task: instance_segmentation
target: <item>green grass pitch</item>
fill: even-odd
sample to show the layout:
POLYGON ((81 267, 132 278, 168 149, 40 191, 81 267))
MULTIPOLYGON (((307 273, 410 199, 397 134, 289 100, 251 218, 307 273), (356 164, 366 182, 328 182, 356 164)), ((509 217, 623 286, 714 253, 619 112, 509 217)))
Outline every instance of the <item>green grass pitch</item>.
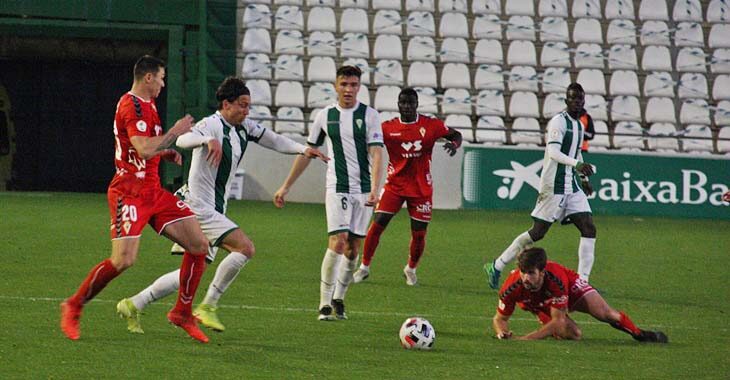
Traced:
MULTIPOLYGON (((159 275, 178 267, 180 258, 168 255, 170 243, 146 229, 137 264, 114 281, 84 309, 81 340, 72 343, 59 332, 59 302, 72 293, 91 267, 109 255, 108 213, 104 194, 0 193, 0 291, 2 330, 0 334, 0 379, 55 378, 193 378, 296 379, 300 378, 379 379, 684 379, 730 379, 730 336, 728 318, 730 251, 730 221, 594 216, 598 229, 597 256, 591 280, 613 307, 627 312, 640 327, 665 330, 672 342, 667 345, 639 344, 624 334, 581 314, 573 315, 584 330, 583 342, 547 340, 536 342, 500 341, 492 338, 491 321, 496 305, 496 292, 488 289, 481 269, 486 257, 494 258, 531 223, 528 212, 435 211, 419 273, 419 287, 407 287, 401 273, 407 258, 409 235, 407 213, 398 215, 384 234, 367 282, 351 286, 346 302, 350 320, 326 323, 316 321, 321 258, 326 245, 325 218, 323 205, 289 204, 282 211, 265 202, 232 202, 229 214, 254 241, 258 252, 221 300, 220 316, 227 329, 224 333, 209 332, 210 345, 198 344, 166 322, 165 314, 175 300, 172 296, 148 307, 143 317, 144 335, 131 335, 115 313, 115 302, 144 288, 159 275), (422 315, 433 323, 438 336, 432 352, 412 352, 401 349, 397 334, 401 322, 411 315, 422 315)), ((577 262, 578 233, 573 226, 555 226, 540 245, 547 249, 550 258, 574 268, 577 262)), ((526 312, 516 311, 511 327, 520 335, 538 326, 526 312)), ((215 264, 209 267, 198 291, 199 300, 213 275, 215 264)))

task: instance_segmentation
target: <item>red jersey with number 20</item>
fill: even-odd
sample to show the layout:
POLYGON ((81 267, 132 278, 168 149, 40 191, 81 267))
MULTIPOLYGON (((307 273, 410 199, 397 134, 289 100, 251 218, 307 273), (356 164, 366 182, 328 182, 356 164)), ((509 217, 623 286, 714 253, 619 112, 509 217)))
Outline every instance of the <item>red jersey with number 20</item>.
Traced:
POLYGON ((397 117, 387 121, 382 124, 384 140, 389 157, 387 181, 384 188, 401 196, 412 197, 431 197, 433 192, 431 170, 431 163, 432 151, 436 141, 448 134, 449 130, 440 119, 418 114, 415 122, 409 123, 404 123, 397 117))
POLYGON ((147 160, 141 158, 129 139, 134 136, 152 137, 161 135, 163 131, 154 99, 146 101, 128 92, 121 97, 117 105, 114 124, 115 146, 115 159, 116 173, 109 186, 109 190, 114 190, 126 194, 137 194, 141 189, 161 188, 158 171, 160 159, 159 155, 147 160))
POLYGON ((503 315, 511 315, 518 304, 522 309, 536 314, 542 312, 550 316, 550 307, 560 309, 569 307, 571 290, 580 282, 587 284, 581 280, 576 272, 552 261, 547 261, 543 285, 539 290, 534 292, 526 289, 521 281, 519 269, 513 270, 505 281, 499 292, 498 312, 503 315))

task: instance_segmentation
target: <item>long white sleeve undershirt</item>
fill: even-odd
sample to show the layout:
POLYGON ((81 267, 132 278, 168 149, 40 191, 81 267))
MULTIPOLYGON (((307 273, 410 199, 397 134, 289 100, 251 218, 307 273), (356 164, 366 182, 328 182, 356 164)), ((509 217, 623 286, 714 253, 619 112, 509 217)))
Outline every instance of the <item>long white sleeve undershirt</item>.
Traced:
POLYGON ((547 146, 549 158, 561 164, 570 166, 575 167, 579 161, 566 155, 560 151, 560 147, 559 144, 552 143, 547 146))
POLYGON ((202 136, 196 133, 188 132, 178 137, 176 141, 176 145, 181 148, 186 149, 192 149, 206 144, 215 137, 209 136, 202 136))
POLYGON ((267 132, 262 135, 258 142, 260 145, 284 154, 304 154, 307 148, 306 146, 295 141, 289 138, 267 130, 267 132))

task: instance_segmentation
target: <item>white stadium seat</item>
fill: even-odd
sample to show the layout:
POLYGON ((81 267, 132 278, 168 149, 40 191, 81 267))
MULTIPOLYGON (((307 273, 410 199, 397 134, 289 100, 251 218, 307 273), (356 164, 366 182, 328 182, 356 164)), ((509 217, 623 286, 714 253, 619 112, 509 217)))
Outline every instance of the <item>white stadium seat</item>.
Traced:
POLYGON ((334 87, 332 83, 314 83, 310 84, 309 91, 307 95, 307 107, 312 108, 322 108, 336 102, 337 96, 334 87))
POLYGON ((538 12, 541 17, 549 17, 551 16, 567 18, 568 16, 568 8, 566 0, 540 0, 538 8, 538 12))
POLYGON ((501 14, 502 8, 499 0, 472 0, 472 13, 476 15, 492 14, 497 15, 501 14))
MULTIPOLYGON (((560 67, 569 68, 571 67, 570 54, 567 43, 562 42, 548 42, 543 45, 540 60, 541 65, 545 67, 560 67)), ((501 53, 501 49, 499 49, 500 55, 501 53)))
POLYGON ((275 29, 280 30, 288 29, 299 30, 304 30, 304 21, 303 14, 300 7, 285 5, 283 6, 279 6, 274 17, 275 23, 275 29))
POLYGON ((241 26, 245 29, 254 28, 261 28, 269 30, 272 28, 272 13, 267 5, 259 4, 248 4, 245 8, 241 26))
POLYGON ((542 76, 542 92, 547 93, 557 92, 563 94, 566 90, 571 81, 569 70, 565 68, 550 67, 546 68, 542 76))
POLYGON ((448 37, 443 39, 440 52, 440 62, 451 62, 470 63, 470 52, 467 41, 465 38, 448 37))
POLYGON ((686 152, 690 152, 705 153, 712 152, 713 148, 712 139, 712 132, 708 125, 701 125, 694 124, 686 126, 685 130, 684 137, 682 141, 683 150, 686 152), (694 137, 698 139, 688 138, 690 137, 694 137))
POLYGON ((397 105, 398 97, 400 91, 400 87, 390 86, 378 86, 376 92, 375 97, 374 108, 380 111, 398 111, 397 105))
MULTIPOLYGON (((709 34, 708 43, 709 48, 730 48, 730 38, 727 37, 730 36, 730 24, 716 24, 712 26, 709 34)), ((730 17, 730 15, 727 16, 730 17)))
POLYGON ((421 11, 434 12, 435 9, 434 4, 434 0, 405 0, 405 7, 406 11, 421 11))
POLYGON ((582 43, 577 46, 574 58, 576 68, 593 68, 604 69, 604 54, 600 45, 596 44, 582 43))
POLYGON ((355 8, 368 9, 368 6, 369 0, 339 0, 340 7, 343 8, 355 8))
POLYGON ((673 11, 673 21, 685 21, 702 22, 702 8, 699 0, 676 0, 675 5, 673 11))
POLYGON ((535 15, 534 8, 534 1, 514 0, 506 0, 505 5, 505 15, 518 15, 533 16, 535 15))
POLYGON ((606 90, 604 74, 601 70, 593 69, 582 69, 578 74, 576 81, 582 85, 586 94, 593 94, 606 95, 606 90))
POLYGON ((439 29, 439 37, 452 37, 469 38, 469 32, 466 14, 450 12, 448 13, 442 13, 440 18, 439 29))
POLYGON ((474 18, 472 30, 472 37, 476 39, 493 39, 502 40, 502 25, 498 16, 491 14, 482 14, 474 18))
POLYGON ((304 107, 305 103, 304 98, 304 90, 301 82, 293 81, 280 81, 277 86, 275 96, 275 105, 278 107, 286 106, 295 107, 304 107))
POLYGON ((380 9, 386 9, 400 11, 401 9, 401 2, 399 1, 385 0, 372 0, 372 5, 373 9, 377 10, 380 9))
POLYGON ((615 147, 619 149, 628 149, 630 150, 643 149, 644 145, 643 130, 640 125, 634 122, 618 122, 615 127, 613 140, 615 147))
POLYGON ((448 63, 443 66, 440 79, 441 87, 446 88, 471 88, 471 82, 470 73, 467 65, 459 63, 448 63))
POLYGON ((549 119, 561 112, 565 109, 565 96, 560 94, 552 93, 547 95, 544 99, 542 111, 542 115, 544 119, 549 119))
POLYGON ((572 6, 572 14, 573 18, 593 18, 600 19, 602 14, 599 0, 574 0, 572 6))
POLYGON ((645 71, 672 71, 672 66, 669 48, 665 46, 648 46, 644 48, 644 52, 642 58, 642 69, 645 71))
POLYGON ((695 48, 686 47, 681 49, 678 54, 676 64, 676 70, 680 72, 695 72, 706 73, 706 56, 703 49, 695 47, 695 48))
POLYGON ((511 130, 511 139, 513 143, 520 145, 539 145, 543 144, 543 139, 538 120, 534 118, 524 117, 514 119, 511 130))
POLYGON ((669 21, 668 10, 666 0, 643 0, 639 2, 639 13, 638 15, 640 20, 652 20, 669 21))
POLYGON ((477 122, 476 133, 475 135, 477 142, 500 144, 506 143, 506 138, 504 122, 502 118, 498 116, 481 116, 477 122))
POLYGON ((437 57, 435 43, 432 37, 418 36, 410 39, 407 48, 407 59, 410 61, 422 61, 437 62, 437 57))
POLYGON ((624 19, 633 20, 635 16, 633 1, 619 0, 606 0, 605 10, 604 14, 606 19, 624 19))
POLYGON ((480 116, 484 115, 501 116, 506 116, 503 92, 499 90, 483 90, 478 93, 476 104, 476 113, 480 116))
POLYGON ((717 142, 718 152, 726 154, 730 153, 730 141, 721 139, 730 139, 730 124, 726 124, 725 126, 721 128, 718 134, 718 140, 717 142))
POLYGON ((707 22, 714 23, 726 23, 730 22, 730 3, 726 0, 711 0, 708 7, 706 14, 706 18, 707 22))
POLYGON ((507 24, 506 31, 506 36, 507 40, 526 40, 535 41, 535 24, 533 19, 529 16, 511 16, 507 24))
MULTIPOLYGON (((473 63, 478 64, 484 63, 489 64, 503 64, 503 55, 501 41, 497 40, 483 39, 478 40, 474 50, 473 63)), ((570 62, 568 60, 568 67, 570 66, 570 62)), ((544 48, 543 53, 544 55, 544 48)))
POLYGON ((630 121, 637 122, 641 121, 641 113, 638 98, 633 96, 618 96, 613 98, 611 106, 611 120, 615 122, 618 121, 630 121))
POLYGON ((568 23, 564 18, 554 17, 544 17, 540 24, 540 40, 544 42, 549 41, 556 41, 569 42, 568 23))
POLYGON ((305 134, 304 115, 301 109, 296 107, 280 107, 277 112, 277 119, 286 119, 284 120, 276 120, 274 130, 278 133, 282 133, 305 134))
POLYGON ((683 101, 680 111, 680 124, 699 124, 710 125, 710 114, 707 101, 703 99, 688 99, 683 101))
POLYGON ((538 80, 535 68, 530 66, 512 66, 508 80, 508 84, 510 91, 529 91, 538 92, 538 80))
POLYGON ((313 7, 309 9, 307 21, 307 31, 323 31, 336 32, 336 19, 334 9, 327 7, 313 7))
POLYGON ((723 127, 730 126, 730 101, 725 100, 719 102, 713 116, 715 123, 716 127, 723 127))
POLYGON ((438 8, 440 13, 453 12, 464 13, 464 14, 468 13, 467 0, 438 0, 438 8))
POLYGON ((307 4, 309 7, 318 6, 324 6, 331 7, 331 8, 335 7, 335 0, 307 0, 307 4))
POLYGON ((349 65, 358 67, 362 72, 360 83, 364 85, 370 85, 370 74, 371 70, 366 59, 360 58, 351 58, 344 61, 343 65, 349 65))
POLYGON ((504 90, 504 77, 500 66, 496 65, 480 64, 476 71, 474 79, 474 87, 479 90, 489 89, 492 90, 504 90))
POLYGON ((638 78, 636 72, 630 71, 619 70, 612 73, 612 74, 609 86, 609 91, 612 96, 621 95, 629 95, 638 96, 640 95, 638 78))
MULTIPOLYGON (((291 5, 302 6, 303 4, 303 0, 274 0, 274 4, 279 5, 291 5)), ((260 0, 253 0, 256 1, 262 1, 260 0)))
POLYGON ((515 117, 531 117, 538 118, 540 117, 537 97, 535 93, 527 92, 513 92, 511 96, 509 108, 510 116, 515 117))
POLYGON ((606 41, 610 44, 621 44, 636 45, 636 38, 637 32, 633 21, 624 19, 616 19, 611 21, 608 27, 606 41))
POLYGON ((316 55, 323 56, 329 56, 336 57, 337 53, 336 43, 334 34, 331 32, 316 31, 309 34, 307 47, 308 55, 312 56, 316 55))
POLYGON ((521 40, 511 41, 508 49, 507 60, 507 65, 523 65, 536 66, 537 62, 535 48, 534 44, 530 41, 521 40))
POLYGON ((251 105, 248 117, 249 118, 257 122, 261 125, 268 129, 272 129, 272 115, 269 107, 261 105, 251 105))
POLYGON ((343 10, 340 16, 340 33, 362 33, 367 34, 370 32, 367 11, 364 9, 348 8, 343 10))
POLYGON ((381 9, 375 14, 372 29, 375 34, 391 34, 402 35, 402 27, 403 21, 398 11, 387 9, 381 9))
POLYGON ((704 38, 701 23, 681 22, 677 24, 677 28, 674 39, 675 45, 679 47, 686 46, 690 46, 705 47, 704 38))
POLYGON ((647 142, 649 149, 661 151, 670 151, 679 152, 679 145, 677 137, 667 137, 670 136, 676 136, 677 133, 675 125, 670 123, 655 123, 649 128, 647 142))
POLYGON ((433 14, 431 12, 415 11, 409 14, 407 19, 406 32, 408 36, 428 36, 432 37, 435 36, 435 22, 433 14))
POLYGON ((643 88, 644 90, 643 95, 647 97, 651 96, 674 97, 674 86, 675 84, 670 73, 666 72, 651 72, 646 75, 643 88))
POLYGON ((246 80, 246 86, 249 90, 251 94, 252 104, 255 105, 260 105, 271 106, 272 102, 272 97, 270 85, 267 80, 246 80))
POLYGON ((390 59, 402 61, 403 59, 403 52, 401 46, 401 40, 399 36, 393 35, 382 34, 377 36, 375 42, 373 50, 373 56, 376 60, 385 59, 390 59))
POLYGON ((601 44, 604 42, 602 28, 599 19, 585 18, 580 19, 576 20, 573 31, 573 40, 576 44, 581 43, 594 43, 601 44))
POLYGON ((599 95, 585 94, 585 103, 584 107, 594 120, 601 120, 605 121, 609 119, 608 118, 607 103, 603 96, 599 95))
POLYGON ((730 100, 730 75, 717 75, 714 80, 712 94, 714 100, 730 100))
POLYGON ((414 89, 418 94, 418 98, 419 106, 418 110, 423 113, 438 114, 438 100, 437 95, 435 89, 428 87, 414 87, 414 89))
POLYGON ((277 80, 289 80, 300 81, 304 80, 304 69, 302 57, 294 55, 279 55, 274 69, 274 75, 277 80))
POLYGON ((374 73, 374 82, 375 86, 386 85, 403 86, 403 70, 400 62, 393 60, 379 60, 374 73))
MULTIPOLYGON (((275 45, 275 54, 283 54, 304 55, 304 47, 305 45, 302 32, 297 30, 282 30, 277 33, 275 45)), ((246 43, 244 38, 244 47, 246 43)))
POLYGON ((258 53, 271 54, 271 41, 268 30, 261 28, 252 28, 246 30, 242 43, 242 47, 241 51, 244 53, 258 53))
POLYGON ((442 114, 461 114, 470 115, 472 110, 471 101, 471 97, 467 89, 462 89, 450 88, 445 91, 443 96, 442 109, 442 114))
POLYGON ((410 64, 407 77, 408 85, 412 87, 437 87, 437 78, 436 69, 433 63, 418 61, 410 64))
POLYGON ((361 85, 358 91, 357 98, 358 101, 366 105, 370 105, 370 92, 367 86, 365 85, 361 85))
POLYGON ((594 119, 594 130, 595 132, 593 140, 590 141, 590 149, 597 150, 604 150, 610 148, 609 132, 607 125, 604 121, 594 119))
POLYGON ((342 38, 340 46, 340 56, 346 58, 367 58, 370 56, 369 49, 369 44, 367 35, 360 33, 346 33, 342 38))
POLYGON ((446 116, 444 122, 446 126, 459 130, 468 130, 469 134, 473 128, 472 122, 470 116, 466 115, 458 114, 451 114, 446 116))
POLYGON ((670 35, 668 25, 663 21, 645 21, 641 28, 641 34, 640 41, 642 45, 655 45, 670 46, 670 35))
POLYGON ((672 98, 659 98, 656 97, 652 98, 648 98, 644 120, 648 123, 654 123, 658 122, 663 123, 676 123, 675 106, 672 98))
POLYGON ((711 69, 714 74, 723 74, 730 73, 730 49, 721 49, 719 48, 714 50, 710 61, 711 65, 710 64, 711 69))
POLYGON ((255 53, 256 54, 248 54, 243 58, 242 76, 243 78, 260 79, 271 79, 272 75, 271 65, 270 60, 268 55, 255 53))
POLYGON ((630 45, 612 45, 608 54, 608 66, 610 70, 624 69, 629 70, 635 70, 638 68, 636 51, 634 47, 630 45))
POLYGON ((695 73, 684 73, 680 78, 678 85, 678 95, 680 99, 695 98, 707 99, 709 97, 707 79, 703 74, 695 73))
POLYGON ((317 57, 311 57, 309 61, 307 75, 307 80, 310 82, 334 82, 336 79, 336 71, 337 69, 333 58, 329 57, 315 56, 317 57))

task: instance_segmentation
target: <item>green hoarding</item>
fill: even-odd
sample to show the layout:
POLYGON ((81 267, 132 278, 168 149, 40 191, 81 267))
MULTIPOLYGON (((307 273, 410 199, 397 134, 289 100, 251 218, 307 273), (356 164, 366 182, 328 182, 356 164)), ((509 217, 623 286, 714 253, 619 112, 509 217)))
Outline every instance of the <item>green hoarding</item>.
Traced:
MULTIPOLYGON (((718 157, 710 156, 706 158, 656 155, 652 154, 632 154, 591 152, 584 155, 584 160, 597 166, 597 173, 590 178, 595 192, 588 198, 594 213, 604 215, 642 215, 722 219, 730 220, 730 204, 721 200, 730 183, 730 157, 718 157)), ((466 146, 464 152, 462 183, 462 205, 466 208, 507 209, 520 209, 531 210, 535 204, 544 154, 544 149, 493 148, 466 146)))

